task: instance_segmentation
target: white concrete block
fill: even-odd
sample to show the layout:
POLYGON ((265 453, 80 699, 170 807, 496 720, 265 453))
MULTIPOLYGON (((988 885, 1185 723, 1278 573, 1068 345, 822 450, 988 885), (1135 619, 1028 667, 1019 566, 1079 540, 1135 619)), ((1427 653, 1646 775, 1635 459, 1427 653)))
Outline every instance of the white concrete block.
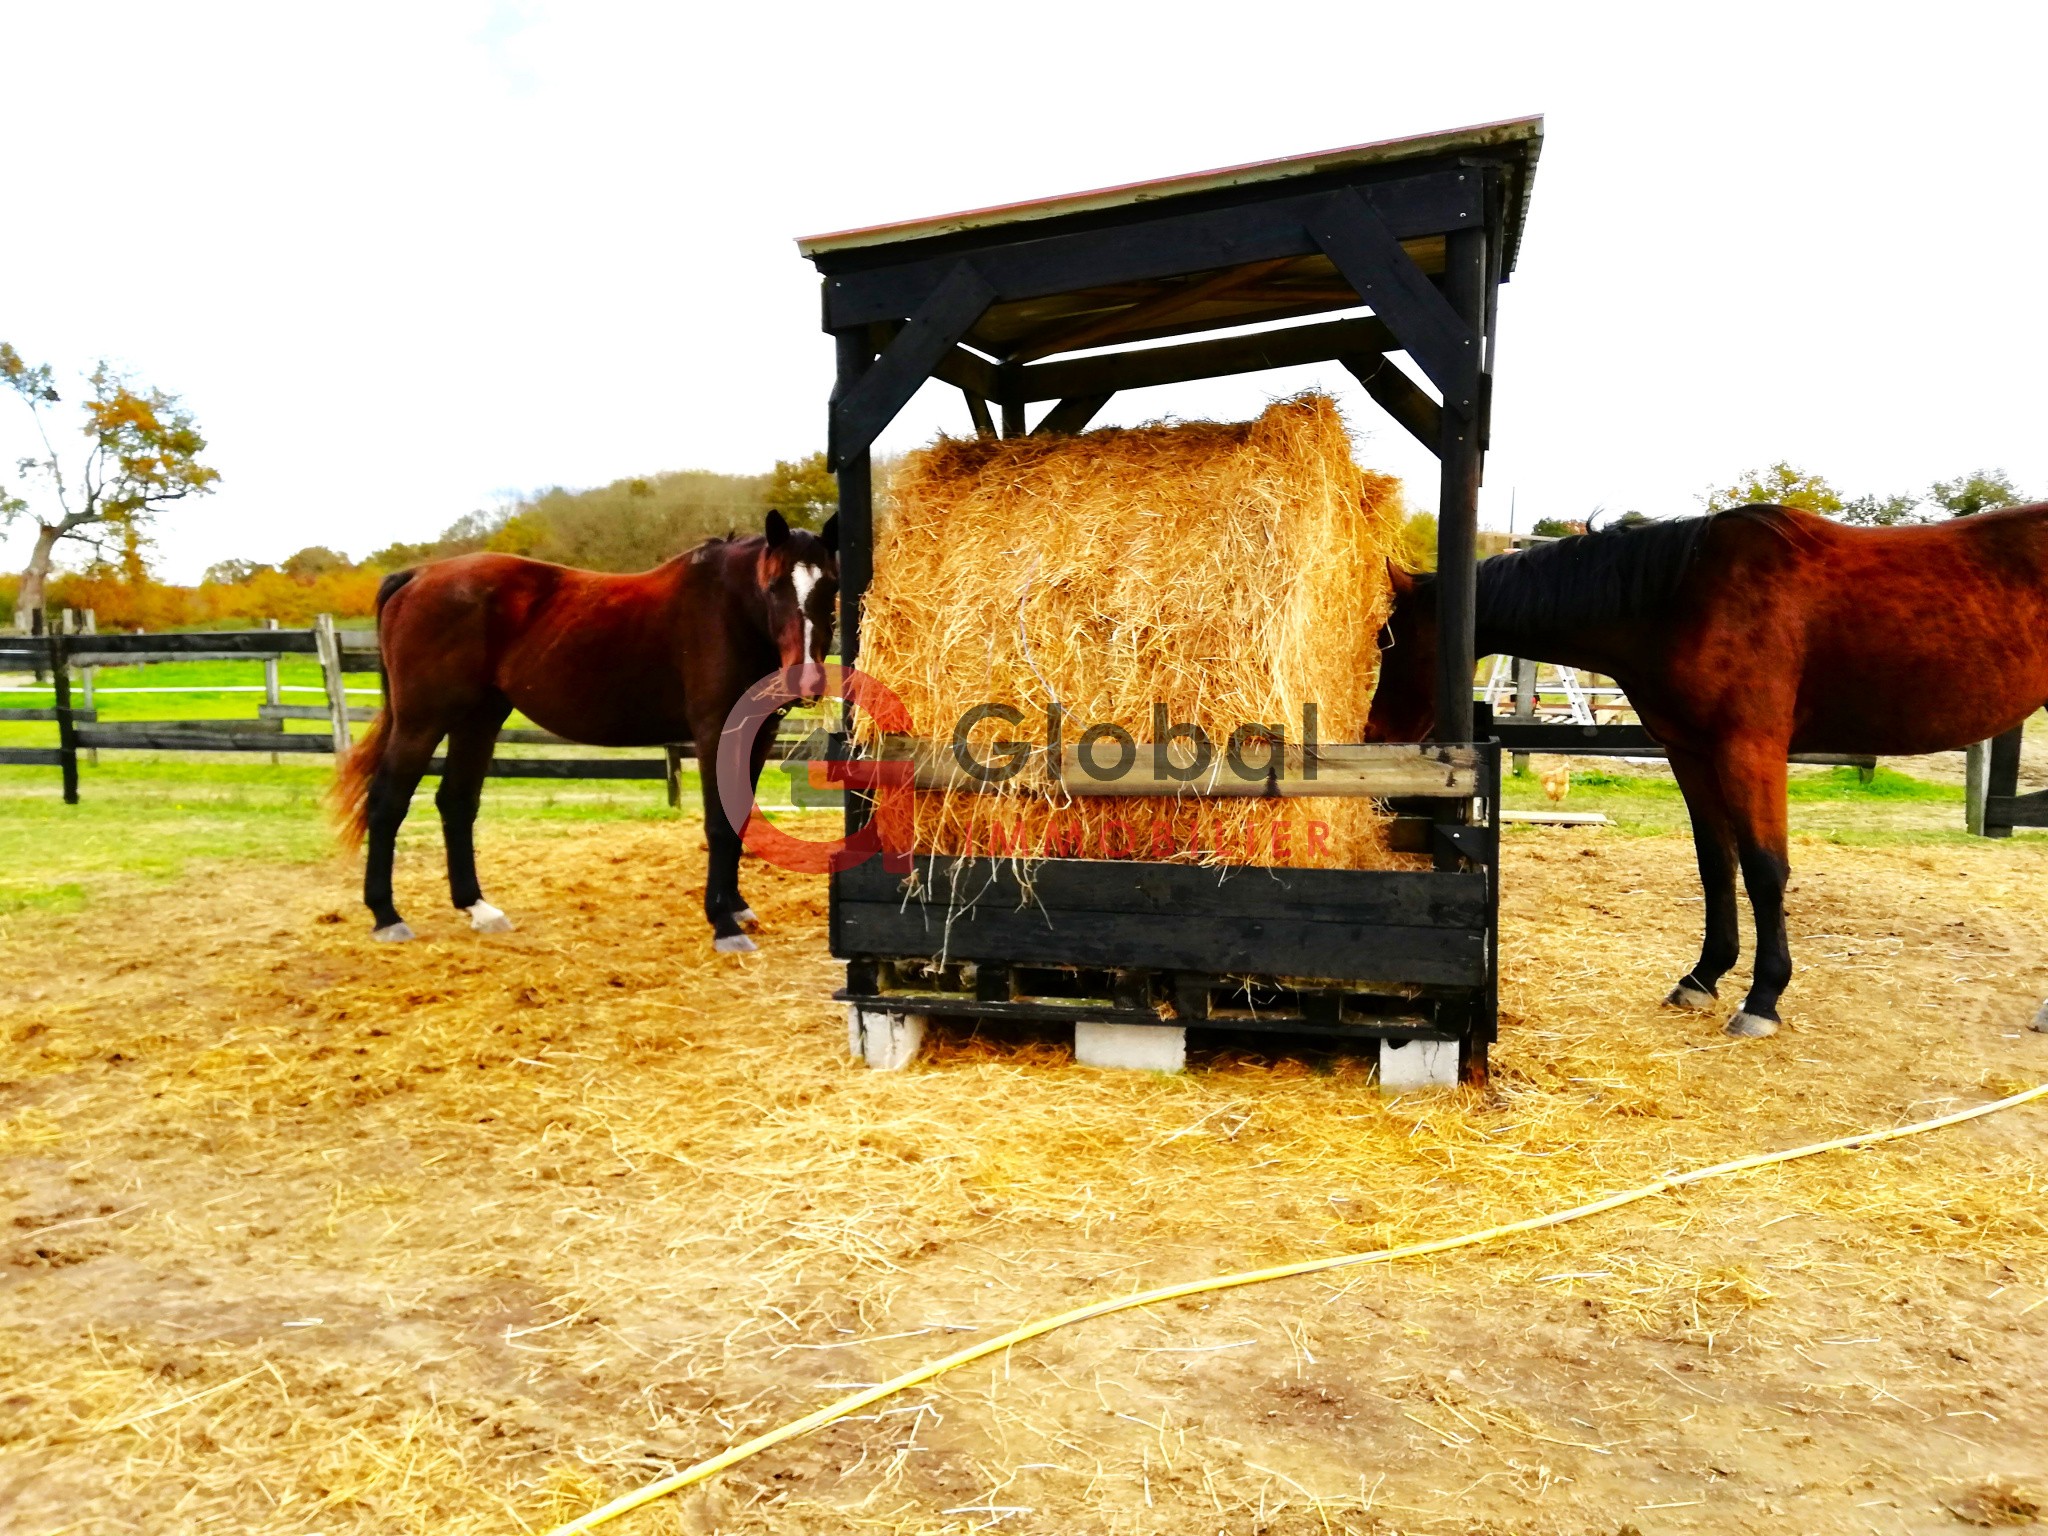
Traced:
POLYGON ((915 1058, 922 1046, 927 1026, 927 1016, 866 1010, 849 1004, 848 1013, 850 1053, 863 1058, 871 1069, 887 1071, 902 1070, 915 1058))
POLYGON ((1456 1041, 1413 1040, 1402 1042, 1381 1040, 1379 1080, 1382 1093, 1393 1094, 1419 1089, 1457 1086, 1459 1079, 1459 1047, 1456 1041))
POLYGON ((1075 1055, 1078 1062, 1092 1066, 1171 1073, 1184 1071, 1186 1058, 1185 1027, 1079 1021, 1075 1026, 1075 1055))

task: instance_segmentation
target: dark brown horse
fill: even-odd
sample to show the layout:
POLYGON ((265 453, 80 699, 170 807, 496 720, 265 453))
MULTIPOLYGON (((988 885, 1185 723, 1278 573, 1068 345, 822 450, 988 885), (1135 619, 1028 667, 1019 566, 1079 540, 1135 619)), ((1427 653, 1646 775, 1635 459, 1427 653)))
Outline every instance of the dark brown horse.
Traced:
MULTIPOLYGON (((1705 1010, 1740 953, 1734 877, 1739 870, 1754 911, 1757 949, 1750 992, 1726 1032, 1765 1037, 1779 1028, 1778 1000, 1793 971, 1783 912, 1787 875, 1787 753, 1802 752, 1902 755, 1958 749, 2011 730, 2048 701, 2048 503, 1919 526, 1860 530, 1780 506, 1763 505, 1570 537, 1483 561, 1478 568, 1477 653, 1512 654, 1612 675, 1666 754, 1689 807, 1706 903, 1702 954, 1665 1001, 1705 1010)), ((1432 719, 1436 601, 1432 578, 1400 579, 1372 732, 1382 739, 1420 739, 1432 719)), ((2048 1003, 2033 1024, 2048 1031, 2048 1003)))
MULTIPOLYGON (((379 941, 413 938, 392 902, 394 842, 417 785, 444 737, 447 757, 435 800, 443 823, 452 900, 478 931, 506 931, 509 920, 482 897, 475 868, 473 825, 497 734, 513 709, 569 741, 613 747, 696 742, 710 854, 704 908, 720 951, 751 951, 754 916, 738 889, 741 838, 719 803, 715 747, 730 710, 748 686, 779 668, 802 667, 821 692, 838 589, 836 518, 818 534, 792 529, 773 511, 762 536, 710 540, 651 571, 629 575, 594 573, 497 553, 461 556, 389 576, 378 592, 378 628, 387 704, 344 765, 335 794, 346 829, 370 837, 364 891, 379 941)), ((757 783, 772 730, 758 736, 750 773, 757 783)))

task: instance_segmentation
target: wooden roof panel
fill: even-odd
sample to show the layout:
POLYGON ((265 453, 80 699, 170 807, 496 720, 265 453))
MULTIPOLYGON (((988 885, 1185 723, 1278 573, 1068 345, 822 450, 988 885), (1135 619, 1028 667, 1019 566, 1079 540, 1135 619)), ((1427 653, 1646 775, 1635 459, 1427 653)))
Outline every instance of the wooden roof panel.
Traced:
MULTIPOLYGON (((799 251, 807 257, 983 230, 1241 186, 1248 186, 1343 170, 1395 165, 1400 162, 1491 149, 1517 149, 1532 179, 1543 136, 1542 116, 1532 116, 1426 134, 1380 141, 1057 196, 798 238, 799 251)), ((1521 209, 1528 197, 1526 184, 1510 215, 1510 252, 1518 240, 1521 209)))

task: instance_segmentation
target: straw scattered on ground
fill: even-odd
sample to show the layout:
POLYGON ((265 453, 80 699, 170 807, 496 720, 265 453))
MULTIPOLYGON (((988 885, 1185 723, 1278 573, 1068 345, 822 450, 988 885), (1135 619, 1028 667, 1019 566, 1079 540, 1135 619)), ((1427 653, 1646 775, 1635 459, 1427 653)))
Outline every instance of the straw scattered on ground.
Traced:
MULTIPOLYGON (((0 1527, 11 1531, 494 1532, 534 1529, 972 1336, 1123 1288, 1469 1229, 1643 1182, 1667 1169, 1942 1112, 2048 1076, 2048 1040, 2021 1027, 2048 984, 2048 847, 1870 848, 1801 841, 1791 904, 1801 968, 1778 1039, 1743 1043, 1654 1002, 1690 957, 1698 894, 1687 839, 1541 831, 1510 838, 1502 962, 1508 1019, 1492 1088, 1382 1102, 1361 1063, 1206 1053, 1179 1079, 1078 1069, 1060 1042, 945 1036, 927 1066, 887 1076, 848 1065, 818 881, 745 866, 764 952, 714 957, 696 911, 703 862, 695 826, 485 824, 487 889, 522 925, 502 940, 471 936, 434 886, 429 827, 408 839, 400 895, 423 941, 372 946, 347 867, 223 866, 211 880, 0 928, 0 1200, 0 1527)), ((1867 1532, 2011 1517, 2048 1487, 2048 1264, 2039 1111, 2024 1109, 1925 1139, 1752 1176, 1498 1248, 1118 1317, 1053 1337, 738 1470, 707 1492, 630 1517, 621 1531, 1172 1532, 1867 1532)))
MULTIPOLYGON (((1142 747, 1157 740, 1154 710, 1203 727, 1220 755, 1235 729, 1265 727, 1240 753, 1248 767, 1264 764, 1274 735, 1301 744, 1305 705, 1317 706, 1319 741, 1360 741, 1378 671, 1378 637, 1390 604, 1385 562, 1398 548, 1402 509, 1399 482, 1358 467, 1344 421, 1330 398, 1312 394, 1276 403, 1252 423, 1185 422, 1039 438, 944 440, 907 458, 892 479, 863 617, 861 665, 895 691, 920 731, 945 741, 970 707, 989 701, 1023 711, 1020 726, 990 720, 972 734, 984 758, 997 738, 1045 746, 1049 706, 1063 710, 1068 745, 1092 725, 1117 727, 1142 747)), ((914 798, 914 846, 935 853, 1041 852, 1063 844, 1091 855, 1215 863, 1274 863, 1274 807, 1250 800, 1114 799, 1060 796, 1036 770, 1011 779, 998 793, 918 793, 914 798)), ((1368 868, 1385 866, 1384 815, 1368 800, 1315 802, 1327 835, 1308 837, 1308 813, 1288 807, 1285 861, 1368 868)), ((1117 745, 1091 744, 1099 764, 1116 762, 1117 745)))

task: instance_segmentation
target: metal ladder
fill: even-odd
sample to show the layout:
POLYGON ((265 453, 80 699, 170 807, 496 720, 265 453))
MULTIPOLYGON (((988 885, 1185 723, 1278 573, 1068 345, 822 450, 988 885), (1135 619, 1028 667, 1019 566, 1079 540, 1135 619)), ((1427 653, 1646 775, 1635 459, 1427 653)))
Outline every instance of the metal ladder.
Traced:
MULTIPOLYGON (((1571 724, 1594 725, 1596 721, 1590 701, 1576 668, 1556 664, 1552 669, 1557 673, 1568 704, 1571 724)), ((1512 658, 1497 653, 1493 658, 1484 693, 1485 702, 1497 711, 1501 695, 1513 687, 1512 658)), ((1540 680, 1541 665, 1537 669, 1540 680)))

